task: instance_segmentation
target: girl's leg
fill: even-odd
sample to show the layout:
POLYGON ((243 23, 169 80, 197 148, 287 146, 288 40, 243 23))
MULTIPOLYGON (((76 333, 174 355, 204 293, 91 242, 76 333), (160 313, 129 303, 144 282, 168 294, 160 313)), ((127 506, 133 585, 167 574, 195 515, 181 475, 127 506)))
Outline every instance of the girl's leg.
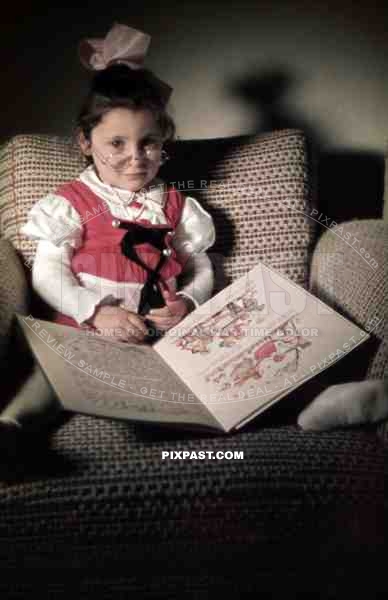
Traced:
POLYGON ((12 424, 27 432, 35 432, 45 428, 51 426, 58 421, 63 412, 62 406, 45 378, 38 364, 35 363, 32 370, 24 383, 7 406, 0 414, 0 422, 5 423, 12 424))
POLYGON ((69 413, 63 410, 57 398, 46 381, 38 364, 34 365, 27 378, 11 401, 0 414, 0 481, 14 481, 23 478, 37 469, 46 472, 50 435, 65 422, 69 413))
POLYGON ((343 383, 330 386, 318 395, 298 416, 298 424, 302 429, 315 430, 326 430, 341 427, 379 422, 388 418, 388 379, 381 380, 372 379, 368 380, 343 383))

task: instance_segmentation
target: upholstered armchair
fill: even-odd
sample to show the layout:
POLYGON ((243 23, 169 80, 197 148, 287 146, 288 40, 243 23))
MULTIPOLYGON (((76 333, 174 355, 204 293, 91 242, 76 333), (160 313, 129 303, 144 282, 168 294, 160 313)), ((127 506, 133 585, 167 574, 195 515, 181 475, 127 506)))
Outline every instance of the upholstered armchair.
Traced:
MULTIPOLYGON (((379 563, 386 560, 384 486, 386 449, 384 424, 313 433, 300 430, 296 423, 298 413, 322 387, 335 382, 387 376, 386 286, 384 244, 388 228, 380 220, 354 221, 342 225, 376 261, 378 268, 373 269, 336 228, 321 225, 315 199, 316 184, 308 145, 302 131, 284 130, 267 134, 220 139, 178 141, 170 148, 171 159, 160 175, 199 200, 214 217, 218 240, 210 253, 218 290, 262 260, 313 292, 362 327, 371 330, 371 343, 344 359, 241 430, 228 436, 193 433, 73 414, 52 436, 50 442, 32 449, 14 476, 0 482, 0 590, 4 598, 24 598, 34 593, 57 598, 209 598, 217 592, 227 598, 284 594, 297 598, 307 592, 315 598, 343 598, 346 593, 378 598, 385 578, 379 563), (162 450, 242 450, 244 460, 162 460, 162 450)), ((14 311, 45 317, 45 308, 30 290, 30 270, 36 243, 23 238, 19 231, 33 202, 82 170, 83 161, 69 139, 45 135, 17 135, 1 149, 0 346, 2 365, 3 405, 8 402, 31 367, 31 357, 17 338, 14 311)))

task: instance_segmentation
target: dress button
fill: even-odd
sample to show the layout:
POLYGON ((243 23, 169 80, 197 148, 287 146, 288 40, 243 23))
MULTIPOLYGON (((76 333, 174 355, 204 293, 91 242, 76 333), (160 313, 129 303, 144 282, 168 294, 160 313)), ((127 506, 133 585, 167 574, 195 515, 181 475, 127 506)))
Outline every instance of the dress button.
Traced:
POLYGON ((119 227, 121 223, 120 220, 116 219, 113 219, 112 222, 112 227, 117 228, 119 227))
POLYGON ((172 250, 168 248, 167 248, 163 250, 163 255, 168 256, 170 256, 172 254, 172 250))

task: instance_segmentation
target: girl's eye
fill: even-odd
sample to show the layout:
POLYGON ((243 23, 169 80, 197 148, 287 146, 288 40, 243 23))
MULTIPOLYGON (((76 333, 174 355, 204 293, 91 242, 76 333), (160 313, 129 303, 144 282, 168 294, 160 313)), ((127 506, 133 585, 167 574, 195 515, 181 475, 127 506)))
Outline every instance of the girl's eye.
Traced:
POLYGON ((122 148, 123 144, 123 141, 121 140, 113 140, 111 143, 114 148, 117 149, 122 148))

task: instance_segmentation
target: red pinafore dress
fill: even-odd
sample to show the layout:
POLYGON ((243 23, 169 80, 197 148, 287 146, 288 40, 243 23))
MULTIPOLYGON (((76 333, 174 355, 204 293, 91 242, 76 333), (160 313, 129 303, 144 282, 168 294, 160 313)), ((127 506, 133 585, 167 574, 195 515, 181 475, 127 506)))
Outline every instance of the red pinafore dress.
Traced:
MULTIPOLYGON (((172 237, 181 217, 184 201, 183 195, 171 186, 167 186, 165 197, 164 212, 167 223, 155 225, 144 219, 134 221, 117 219, 112 215, 106 202, 99 197, 85 184, 80 179, 58 186, 56 193, 67 199, 80 216, 83 227, 82 246, 76 249, 71 260, 71 269, 75 276, 81 272, 116 282, 140 283, 145 284, 150 272, 158 266, 162 251, 164 255, 164 261, 158 272, 158 287, 166 290, 171 289, 167 280, 177 277, 181 272, 184 264, 183 257, 178 256, 172 244, 172 237), (142 234, 135 247, 136 255, 145 266, 125 255, 122 248, 123 238, 131 228, 132 224, 137 230, 142 229, 142 234), (156 247, 151 242, 154 237, 155 230, 159 230, 158 236, 163 239, 164 251, 156 247), (150 241, 146 241, 149 236, 150 241)), ((74 319, 56 310, 51 320, 58 323, 79 328, 80 326, 74 319)))

